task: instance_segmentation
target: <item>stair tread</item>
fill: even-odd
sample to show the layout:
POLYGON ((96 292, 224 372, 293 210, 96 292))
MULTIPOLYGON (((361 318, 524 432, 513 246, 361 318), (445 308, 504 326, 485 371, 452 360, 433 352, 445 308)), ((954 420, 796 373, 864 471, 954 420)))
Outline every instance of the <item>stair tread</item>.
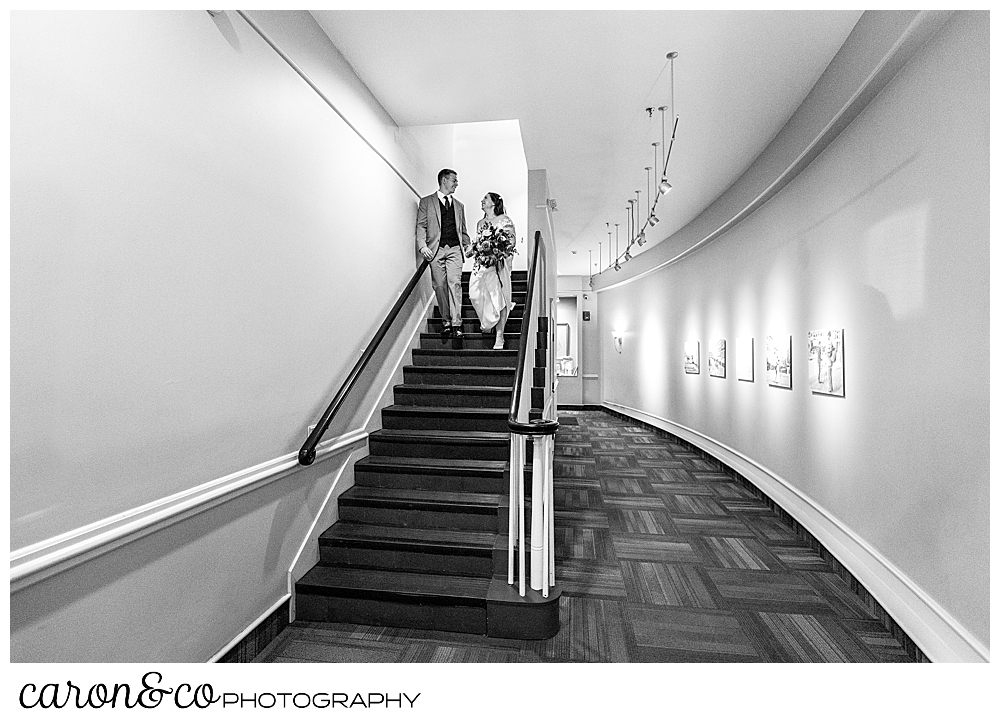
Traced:
POLYGON ((498 432, 467 430, 435 430, 413 429, 380 429, 371 433, 370 438, 398 441, 408 440, 413 441, 447 442, 484 444, 491 443, 505 443, 509 441, 510 436, 508 432, 498 432))
POLYGON ((362 485, 356 485, 341 495, 339 499, 399 501, 398 502, 436 503, 460 505, 484 505, 488 506, 499 505, 504 496, 499 494, 468 492, 444 490, 424 490, 414 489, 373 487, 362 485))
MULTIPOLYGON (((404 370, 424 372, 451 373, 513 373, 517 370, 515 366, 506 367, 502 366, 450 365, 413 364, 404 366, 404 370)), ((494 351, 492 350, 481 350, 484 351, 494 351)))
POLYGON ((383 411, 400 412, 411 414, 426 414, 458 416, 458 415, 473 416, 506 417, 508 413, 507 409, 497 408, 465 407, 430 406, 416 405, 403 405, 395 404, 383 408, 383 411))
POLYGON ((348 589, 375 593, 383 592, 422 597, 460 598, 470 600, 481 600, 484 606, 491 580, 486 578, 393 570, 389 571, 373 569, 318 565, 309 570, 298 582, 298 586, 307 587, 348 589))
POLYGON ((444 351, 450 352, 452 355, 460 357, 465 356, 483 356, 504 355, 516 358, 519 350, 466 349, 449 349, 443 348, 441 349, 414 349, 413 352, 417 356, 438 354, 444 351))
POLYGON ((320 536, 320 540, 332 541, 343 540, 371 542, 414 543, 422 546, 433 545, 448 547, 461 546, 478 548, 482 550, 492 550, 496 542, 497 534, 492 532, 411 527, 398 527, 341 521, 337 523, 320 536))
POLYGON ((370 455, 358 461, 355 465, 372 466, 415 467, 428 468, 467 469, 486 471, 501 471, 506 467, 507 461, 489 460, 412 457, 397 457, 370 455))
POLYGON ((413 383, 404 383, 395 385, 394 389, 404 391, 410 391, 417 390, 431 392, 447 392, 451 393, 460 392, 473 392, 486 394, 490 393, 499 394, 504 392, 508 393, 512 391, 512 386, 483 385, 461 384, 435 384, 413 383))

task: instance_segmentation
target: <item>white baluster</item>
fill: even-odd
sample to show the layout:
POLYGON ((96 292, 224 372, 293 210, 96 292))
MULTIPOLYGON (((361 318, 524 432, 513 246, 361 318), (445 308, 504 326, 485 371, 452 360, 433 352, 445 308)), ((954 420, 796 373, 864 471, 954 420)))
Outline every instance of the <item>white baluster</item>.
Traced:
POLYGON ((551 549, 550 539, 551 527, 550 522, 551 492, 550 487, 551 469, 547 463, 552 459, 548 451, 552 446, 552 435, 544 435, 540 440, 542 448, 542 457, 545 463, 540 469, 542 480, 542 505, 541 515, 543 519, 542 550, 541 549, 542 565, 541 573, 542 581, 542 594, 546 599, 549 594, 550 553, 551 549))
POLYGON ((514 585, 514 553, 516 533, 516 512, 517 508, 516 493, 516 470, 518 466, 518 440, 520 436, 512 432, 510 442, 510 452, 508 522, 508 585, 514 585))
MULTIPOLYGON (((525 573, 525 528, 524 479, 523 458, 519 456, 517 474, 518 490, 517 494, 518 498, 518 516, 519 520, 518 525, 519 549, 519 595, 524 597, 525 593, 526 574, 525 573)), ((523 451, 524 436, 518 434, 519 440, 519 450, 523 451)))

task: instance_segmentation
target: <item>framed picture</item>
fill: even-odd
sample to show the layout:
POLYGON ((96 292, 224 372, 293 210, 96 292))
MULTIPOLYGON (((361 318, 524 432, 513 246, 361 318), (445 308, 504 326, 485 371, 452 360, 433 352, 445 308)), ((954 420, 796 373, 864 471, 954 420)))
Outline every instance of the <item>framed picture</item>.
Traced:
POLYGON ((767 340, 766 369, 767 382, 769 386, 787 389, 792 389, 791 373, 792 369, 791 336, 778 336, 768 335, 767 340))
POLYGON ((844 397, 844 368, 843 329, 835 330, 818 330, 808 332, 809 386, 812 393, 844 397))
POLYGON ((684 348, 685 359, 684 364, 685 372, 689 374, 700 374, 700 341, 685 341, 684 348))
POLYGON ((753 363, 754 341, 753 337, 738 337, 736 341, 736 358, 737 380, 754 382, 754 368, 753 363))
POLYGON ((726 377, 726 339, 716 339, 710 343, 708 362, 709 372, 710 376, 724 378, 726 377))

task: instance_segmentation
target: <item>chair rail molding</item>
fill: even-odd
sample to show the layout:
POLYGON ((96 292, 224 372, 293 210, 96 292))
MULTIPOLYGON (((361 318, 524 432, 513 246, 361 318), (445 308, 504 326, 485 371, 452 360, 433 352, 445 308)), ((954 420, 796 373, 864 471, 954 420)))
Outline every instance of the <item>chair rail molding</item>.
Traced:
MULTIPOLYGON (((10 557, 10 576, 11 594, 73 567, 216 506, 276 481, 300 469, 296 451, 189 489, 72 530, 11 552, 10 557)), ((364 429, 358 429, 324 442, 317 450, 317 456, 328 457, 344 450, 350 450, 367 441, 369 433, 364 429)))
POLYGON ((622 404, 605 400, 604 406, 676 435, 709 453, 743 476, 781 507, 820 541, 857 579, 933 662, 990 662, 989 649, 905 574, 868 543, 820 505, 776 473, 735 449, 698 431, 654 414, 622 404))

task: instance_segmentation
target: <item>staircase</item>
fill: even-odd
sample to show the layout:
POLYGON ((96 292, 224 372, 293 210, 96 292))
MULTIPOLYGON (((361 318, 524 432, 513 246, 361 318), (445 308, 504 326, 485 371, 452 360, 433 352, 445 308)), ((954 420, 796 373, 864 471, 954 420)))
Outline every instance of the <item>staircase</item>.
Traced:
POLYGON ((369 436, 369 456, 355 463, 355 486, 339 496, 339 520, 319 537, 320 562, 296 583, 296 619, 450 631, 520 639, 545 639, 557 633, 559 588, 552 588, 547 599, 531 589, 523 599, 507 584, 508 469, 510 436, 507 426, 526 291, 526 271, 512 273, 514 310, 505 328, 505 349, 493 350, 494 334, 482 334, 468 295, 468 273, 463 274, 463 339, 443 338, 440 312, 436 305, 400 384, 394 388, 394 404, 382 410, 383 427, 369 436))

